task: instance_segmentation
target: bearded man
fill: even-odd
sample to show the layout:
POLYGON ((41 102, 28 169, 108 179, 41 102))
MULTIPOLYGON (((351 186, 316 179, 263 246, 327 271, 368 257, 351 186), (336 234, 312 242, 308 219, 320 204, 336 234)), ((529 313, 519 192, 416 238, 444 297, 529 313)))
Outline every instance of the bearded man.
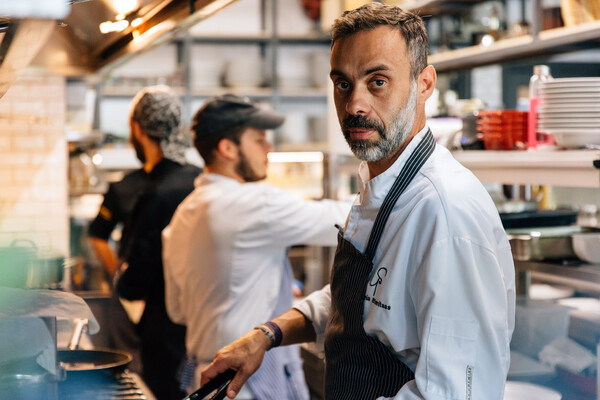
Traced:
MULTIPOLYGON (((285 121, 283 116, 262 108, 247 99, 231 95, 224 95, 209 100, 195 115, 192 126, 195 146, 205 162, 205 172, 198 180, 196 189, 183 201, 163 235, 163 249, 167 310, 172 320, 187 327, 186 346, 190 362, 197 373, 193 388, 198 388, 201 369, 212 361, 218 349, 231 342, 250 329, 290 308, 292 304, 292 273, 287 258, 287 248, 294 244, 335 245, 337 232, 334 224, 343 224, 351 204, 326 200, 318 201, 303 201, 279 189, 259 182, 266 177, 269 153, 272 148, 266 137, 266 130, 278 128, 285 121)), ((308 400, 308 391, 304 378, 298 345, 271 352, 261 367, 239 394, 241 399, 308 400)))
POLYGON ((471 399, 502 400, 510 359, 509 345, 514 325, 515 295, 513 263, 509 244, 497 211, 489 195, 479 181, 453 158, 449 151, 436 144, 426 123, 425 102, 434 90, 436 75, 433 66, 427 64, 427 35, 421 18, 396 6, 372 3, 344 13, 334 24, 332 32, 331 76, 337 115, 346 139, 355 155, 363 161, 359 169, 360 193, 341 232, 329 286, 312 294, 292 309, 243 336, 237 341, 221 349, 212 364, 202 371, 202 384, 228 369, 237 371, 226 392, 231 399, 273 346, 267 334, 275 336, 275 346, 314 340, 324 344, 326 366, 324 395, 327 400, 420 399, 471 399))

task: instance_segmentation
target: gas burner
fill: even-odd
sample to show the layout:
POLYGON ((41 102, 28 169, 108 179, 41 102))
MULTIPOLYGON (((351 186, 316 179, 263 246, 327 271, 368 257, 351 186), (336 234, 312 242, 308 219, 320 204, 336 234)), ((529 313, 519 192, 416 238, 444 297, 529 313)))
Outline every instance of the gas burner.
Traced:
POLYGON ((64 382, 60 382, 58 386, 59 398, 62 400, 78 400, 82 399, 95 400, 154 400, 154 397, 138 375, 127 370, 117 374, 111 374, 106 372, 88 371, 82 373, 68 374, 67 378, 64 382))

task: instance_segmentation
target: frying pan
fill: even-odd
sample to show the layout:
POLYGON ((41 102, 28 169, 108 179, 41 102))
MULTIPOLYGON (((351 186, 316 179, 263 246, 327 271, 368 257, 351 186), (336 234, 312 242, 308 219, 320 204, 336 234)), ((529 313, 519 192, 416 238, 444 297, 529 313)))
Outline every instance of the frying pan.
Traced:
POLYGON ((106 349, 83 350, 77 349, 81 336, 87 325, 88 320, 83 318, 79 318, 75 320, 75 327, 67 349, 57 350, 57 360, 67 372, 84 371, 95 371, 104 370, 112 372, 122 372, 132 360, 132 356, 128 353, 114 350, 106 349))
POLYGON ((224 372, 218 375, 214 378, 208 382, 199 389, 193 393, 184 398, 183 400, 200 400, 204 399, 213 392, 216 391, 208 400, 221 400, 225 398, 227 386, 230 384, 236 373, 237 372, 233 370, 229 369, 224 372))
POLYGON ((96 349, 92 350, 57 350, 57 359, 63 366, 67 372, 76 371, 85 371, 108 370, 112 372, 122 372, 132 360, 131 355, 127 353, 108 349, 96 349))

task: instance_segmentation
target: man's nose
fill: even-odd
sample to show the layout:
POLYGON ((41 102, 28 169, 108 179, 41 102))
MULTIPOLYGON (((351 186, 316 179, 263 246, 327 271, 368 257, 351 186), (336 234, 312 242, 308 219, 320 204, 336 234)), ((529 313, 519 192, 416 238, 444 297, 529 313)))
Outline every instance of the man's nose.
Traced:
POLYGON ((369 113, 370 107, 368 100, 368 91, 364 88, 357 86, 353 90, 349 96, 346 105, 346 112, 351 115, 363 115, 369 113))

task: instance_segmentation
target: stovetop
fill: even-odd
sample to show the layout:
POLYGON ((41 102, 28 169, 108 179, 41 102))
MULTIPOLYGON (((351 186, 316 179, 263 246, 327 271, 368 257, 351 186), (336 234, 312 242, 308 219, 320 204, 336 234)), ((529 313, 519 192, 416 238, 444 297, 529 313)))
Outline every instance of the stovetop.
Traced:
POLYGON ((62 400, 79 400, 83 399, 90 400, 155 400, 155 398, 142 380, 138 375, 127 370, 123 372, 112 374, 108 372, 100 371, 79 371, 75 373, 68 373, 66 380, 58 384, 58 398, 62 400))

